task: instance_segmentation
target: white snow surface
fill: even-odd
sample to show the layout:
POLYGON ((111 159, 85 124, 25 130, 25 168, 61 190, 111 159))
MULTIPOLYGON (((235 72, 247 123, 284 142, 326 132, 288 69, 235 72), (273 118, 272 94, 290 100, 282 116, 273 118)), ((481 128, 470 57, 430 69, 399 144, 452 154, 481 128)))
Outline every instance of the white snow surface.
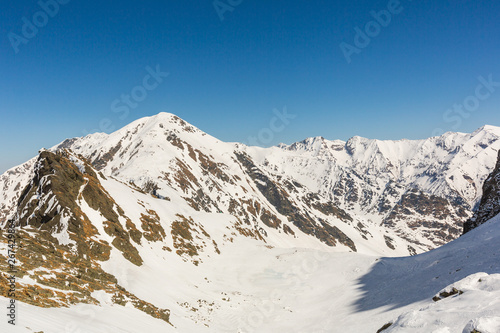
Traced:
MULTIPOLYGON (((335 253, 306 249, 267 248, 249 240, 227 247, 221 255, 212 257, 199 267, 188 265, 172 257, 164 261, 150 253, 143 267, 136 267, 117 255, 105 264, 105 269, 115 274, 121 283, 137 295, 151 302, 171 309, 173 327, 133 309, 110 304, 106 295, 99 295, 101 306, 80 305, 65 309, 44 309, 18 303, 18 322, 15 330, 3 320, 0 324, 2 331, 15 332, 81 332, 342 332, 374 332, 389 322, 395 323, 384 332, 469 332, 473 329, 488 333, 498 332, 500 307, 500 215, 460 238, 440 248, 414 257, 386 258, 350 253, 335 253), (464 292, 435 302, 431 298, 444 290, 448 291, 456 288, 464 292)), ((6 305, 7 299, 0 299, 6 305)))

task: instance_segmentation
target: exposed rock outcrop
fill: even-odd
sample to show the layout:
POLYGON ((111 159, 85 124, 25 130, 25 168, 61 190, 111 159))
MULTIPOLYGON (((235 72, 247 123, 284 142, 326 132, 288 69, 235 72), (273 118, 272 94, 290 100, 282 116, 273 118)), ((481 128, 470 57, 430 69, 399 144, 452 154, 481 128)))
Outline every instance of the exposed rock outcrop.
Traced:
POLYGON ((500 214, 500 150, 499 152, 496 167, 486 180, 483 186, 483 196, 477 209, 472 218, 465 222, 463 230, 464 234, 484 223, 499 214, 500 214))

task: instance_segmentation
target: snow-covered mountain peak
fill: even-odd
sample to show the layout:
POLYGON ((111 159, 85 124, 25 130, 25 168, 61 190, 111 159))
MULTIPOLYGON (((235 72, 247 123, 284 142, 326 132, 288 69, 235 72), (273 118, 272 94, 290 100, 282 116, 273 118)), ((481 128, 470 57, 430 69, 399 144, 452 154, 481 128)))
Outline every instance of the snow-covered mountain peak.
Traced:
POLYGON ((296 142, 288 146, 284 145, 278 146, 280 148, 284 150, 301 153, 305 153, 306 152, 314 154, 312 155, 317 155, 323 150, 327 149, 330 142, 321 136, 316 136, 318 137, 313 137, 307 138, 299 142, 296 142))
POLYGON ((158 134, 173 133, 179 134, 184 133, 184 134, 188 133, 201 135, 203 132, 194 126, 188 123, 174 114, 163 112, 149 117, 145 117, 137 120, 117 131, 111 134, 113 136, 126 137, 129 133, 138 134, 137 137, 143 138, 148 136, 154 138, 158 137, 158 134))
POLYGON ((198 151, 205 155, 220 154, 234 149, 234 145, 224 143, 202 131, 173 114, 163 112, 153 116, 141 118, 110 134, 97 133, 81 138, 69 139, 52 148, 52 152, 62 148, 70 148, 77 153, 81 154, 90 160, 97 169, 113 175, 122 174, 128 180, 134 180, 141 177, 145 179, 149 177, 155 178, 161 176, 162 168, 168 168, 170 162, 177 159, 183 161, 190 156, 194 157, 198 151))
POLYGON ((379 154, 392 162, 399 160, 404 160, 418 154, 426 154, 435 149, 436 145, 447 154, 457 152, 461 147, 476 146, 483 148, 490 145, 500 138, 500 127, 489 125, 485 125, 471 133, 451 132, 447 132, 439 136, 426 139, 412 140, 407 139, 393 140, 387 140, 371 139, 359 136, 353 136, 346 141, 338 140, 328 140, 321 136, 308 138, 304 140, 287 145, 281 144, 276 147, 287 151, 316 153, 314 155, 321 155, 328 154, 324 151, 329 151, 337 158, 342 154, 346 152, 357 160, 362 160, 367 156, 371 156, 375 154, 379 154))
POLYGON ((498 126, 488 125, 484 125, 472 133, 474 135, 481 132, 487 132, 492 133, 498 135, 500 135, 500 127, 498 126))

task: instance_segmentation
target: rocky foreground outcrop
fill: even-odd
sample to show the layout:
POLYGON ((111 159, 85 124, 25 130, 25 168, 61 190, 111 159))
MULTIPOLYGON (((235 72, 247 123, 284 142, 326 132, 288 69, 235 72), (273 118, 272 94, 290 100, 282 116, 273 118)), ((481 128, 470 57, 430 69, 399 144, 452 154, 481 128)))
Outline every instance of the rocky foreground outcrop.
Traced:
POLYGON ((488 177, 483 186, 483 196, 480 202, 480 204, 474 215, 464 225, 464 234, 484 223, 499 214, 500 214, 500 150, 499 153, 496 166, 493 172, 488 177))

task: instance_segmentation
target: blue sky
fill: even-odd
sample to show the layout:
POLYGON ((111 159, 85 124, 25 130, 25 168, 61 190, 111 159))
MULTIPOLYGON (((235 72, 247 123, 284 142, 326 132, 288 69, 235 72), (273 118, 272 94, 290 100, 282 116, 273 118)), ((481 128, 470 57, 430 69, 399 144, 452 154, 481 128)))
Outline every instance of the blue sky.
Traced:
POLYGON ((164 111, 174 113, 221 140, 247 142, 269 128, 274 116, 273 109, 284 110, 296 117, 257 144, 267 146, 281 142, 289 143, 313 136, 345 140, 355 135, 378 139, 425 138, 443 131, 470 132, 485 124, 500 125, 500 45, 499 2, 495 1, 366 1, 218 0, 219 13, 212 0, 158 1, 101 1, 59 0, 57 9, 48 5, 54 1, 17 0, 0 3, 0 172, 35 156, 39 148, 52 146, 69 137, 81 136, 90 132, 117 129, 138 118, 164 111), (372 11, 390 13, 391 20, 373 25, 372 11), (355 44, 357 26, 365 35, 368 23, 369 45, 355 44), (357 48, 348 62, 341 48, 341 42, 357 48), (455 111, 452 106, 465 103, 470 111, 455 111), (156 81, 148 72, 158 70, 162 73, 156 81), (28 28, 34 23, 38 24, 36 33, 28 28), (134 96, 127 104, 122 97, 127 95, 134 96), (492 81, 486 88, 483 81, 492 81))

